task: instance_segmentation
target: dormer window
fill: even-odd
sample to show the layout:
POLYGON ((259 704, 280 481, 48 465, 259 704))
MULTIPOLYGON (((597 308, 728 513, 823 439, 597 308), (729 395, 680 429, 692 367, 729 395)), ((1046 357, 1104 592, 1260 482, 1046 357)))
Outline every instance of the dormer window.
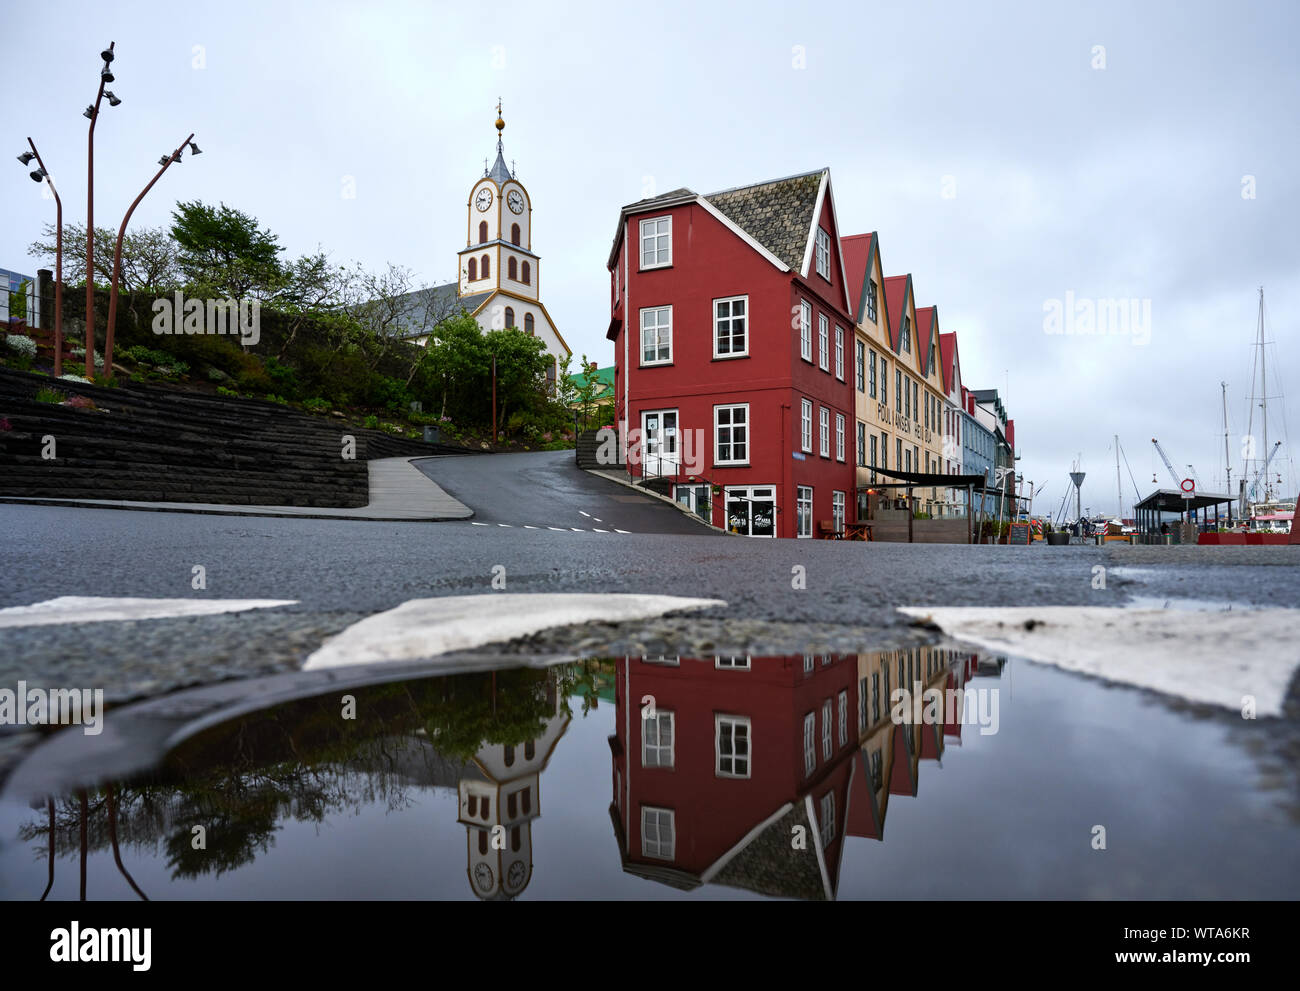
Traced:
POLYGON ((869 280, 866 298, 866 315, 867 319, 874 323, 878 320, 877 302, 878 294, 878 287, 874 280, 869 280))
POLYGON ((824 229, 818 228, 816 239, 816 270, 818 274, 829 281, 830 277, 830 236, 824 229))
POLYGON ((905 316, 903 321, 902 334, 902 350, 907 353, 911 353, 911 336, 910 317, 905 316))
POLYGON ((671 239, 672 217, 661 217, 640 221, 641 269, 663 267, 671 265, 671 239))

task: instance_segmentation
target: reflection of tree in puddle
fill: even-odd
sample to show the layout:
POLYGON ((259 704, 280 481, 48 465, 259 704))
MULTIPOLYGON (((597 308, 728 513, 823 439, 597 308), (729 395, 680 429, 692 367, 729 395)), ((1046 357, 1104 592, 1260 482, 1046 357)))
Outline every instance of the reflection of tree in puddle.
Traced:
MULTIPOLYGON (((123 847, 148 857, 164 857, 174 880, 222 874, 247 865, 274 846, 275 834, 287 821, 323 823, 329 816, 375 804, 396 812, 415 804, 410 789, 459 788, 464 781, 509 781, 519 777, 507 768, 506 754, 528 753, 516 770, 526 770, 531 788, 528 823, 540 813, 538 776, 570 716, 570 695, 579 695, 585 713, 598 699, 600 662, 591 661, 557 667, 463 674, 347 690, 355 699, 355 718, 344 718, 343 692, 301 700, 216 725, 181 744, 149 776, 48 801, 42 814, 21 825, 18 836, 49 862, 52 887, 55 858, 80 857, 82 898, 87 853, 111 848, 119 870, 142 896, 120 860, 123 847), (535 757, 539 739, 548 741, 542 758, 535 757), (196 849, 196 827, 203 827, 203 845, 196 849)), ((508 831, 521 824, 493 815, 494 822, 508 831)))

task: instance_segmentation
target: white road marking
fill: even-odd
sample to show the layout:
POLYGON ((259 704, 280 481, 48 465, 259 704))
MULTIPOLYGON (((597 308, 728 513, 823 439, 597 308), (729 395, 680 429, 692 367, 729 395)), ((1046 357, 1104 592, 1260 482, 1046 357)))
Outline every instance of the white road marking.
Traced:
POLYGON ((471 525, 478 526, 488 526, 489 524, 481 522, 471 522, 471 525))
POLYGON ((548 526, 548 529, 552 531, 563 532, 567 532, 563 528, 548 526))
POLYGON ((513 526, 509 524, 499 523, 498 522, 497 526, 505 528, 510 528, 513 526))
POLYGON ((476 595, 412 599, 393 609, 367 617, 325 641, 308 659, 304 669, 312 670, 352 665, 417 659, 509 640, 545 629, 592 621, 610 622, 648 619, 672 612, 726 606, 723 600, 640 594, 545 593, 539 594, 491 593, 476 595))
POLYGON ((599 518, 592 517, 595 523, 596 522, 603 522, 603 520, 599 518))
POLYGON ((1015 654, 1036 661, 1185 699, 1241 711, 1244 696, 1254 696, 1258 716, 1280 716, 1287 689, 1300 660, 1300 609, 1235 609, 1228 611, 1118 608, 1114 607, 922 608, 904 607, 899 612, 935 622, 946 634, 996 652, 1015 654))
POLYGON ((25 626, 156 619, 217 614, 283 606, 295 604, 297 600, 101 597, 89 596, 64 596, 30 605, 0 609, 0 628, 25 626))
POLYGON ((631 531, 627 531, 616 528, 614 528, 614 532, 622 534, 627 534, 631 531))
POLYGON ((570 530, 574 532, 588 532, 581 528, 571 527, 570 530))
POLYGON ((539 527, 525 524, 523 528, 530 529, 539 529, 539 527))
POLYGON ((582 515, 585 517, 591 518, 589 514, 588 514, 584 511, 579 511, 580 515, 582 515))
POLYGON ((602 533, 609 533, 610 531, 598 528, 593 528, 593 532, 602 533))

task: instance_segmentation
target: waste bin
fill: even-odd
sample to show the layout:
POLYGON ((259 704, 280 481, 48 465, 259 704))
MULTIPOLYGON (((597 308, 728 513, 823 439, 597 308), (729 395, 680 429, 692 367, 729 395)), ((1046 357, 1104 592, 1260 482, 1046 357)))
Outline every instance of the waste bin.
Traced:
POLYGON ((440 443, 441 439, 440 434, 440 428, 436 426, 426 425, 423 429, 423 440, 427 443, 440 443))

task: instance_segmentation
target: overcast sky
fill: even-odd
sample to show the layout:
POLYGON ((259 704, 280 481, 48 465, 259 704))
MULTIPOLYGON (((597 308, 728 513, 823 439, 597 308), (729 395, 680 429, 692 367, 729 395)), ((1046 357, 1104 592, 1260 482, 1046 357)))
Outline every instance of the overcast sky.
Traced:
MULTIPOLYGON (((96 221, 114 228, 158 160, 193 129, 204 155, 173 167, 137 211, 133 225, 164 224, 176 199, 220 200, 254 215, 295 255, 323 246, 340 261, 405 264, 427 283, 451 282, 464 236, 466 194, 494 149, 495 99, 504 98, 506 152, 532 195, 544 301, 573 350, 609 365, 607 253, 622 204, 683 185, 702 193, 830 166, 843 234, 879 230, 886 274, 913 273, 919 303, 937 305, 943 330, 957 332, 967 387, 1003 389, 1027 478, 1046 485, 1034 510, 1058 509, 1073 458, 1082 456, 1085 507, 1115 511, 1114 435, 1118 432, 1140 491, 1171 484, 1149 441, 1158 436, 1181 472, 1192 462, 1206 488, 1223 487, 1222 381, 1227 381, 1234 481, 1250 391, 1258 286, 1265 286, 1274 395, 1300 387, 1300 238, 1298 3, 1113 3, 768 4, 348 3, 43 3, 9 6, 0 45, 7 72, 4 130, 15 155, 32 135, 63 193, 68 220, 84 220, 86 106, 95 96, 102 47, 117 42, 114 91, 125 102, 103 114, 96 134, 96 221), (1071 292, 1076 300, 1150 301, 1150 326, 1136 333, 1049 335, 1044 310, 1071 292)), ((0 228, 0 268, 35 271, 26 249, 54 210, 11 159, 0 228)), ((1295 467, 1282 465, 1287 488, 1295 495, 1295 467)), ((1278 403, 1269 442, 1283 431, 1278 403)), ((1134 488, 1123 470, 1126 508, 1134 488)))

